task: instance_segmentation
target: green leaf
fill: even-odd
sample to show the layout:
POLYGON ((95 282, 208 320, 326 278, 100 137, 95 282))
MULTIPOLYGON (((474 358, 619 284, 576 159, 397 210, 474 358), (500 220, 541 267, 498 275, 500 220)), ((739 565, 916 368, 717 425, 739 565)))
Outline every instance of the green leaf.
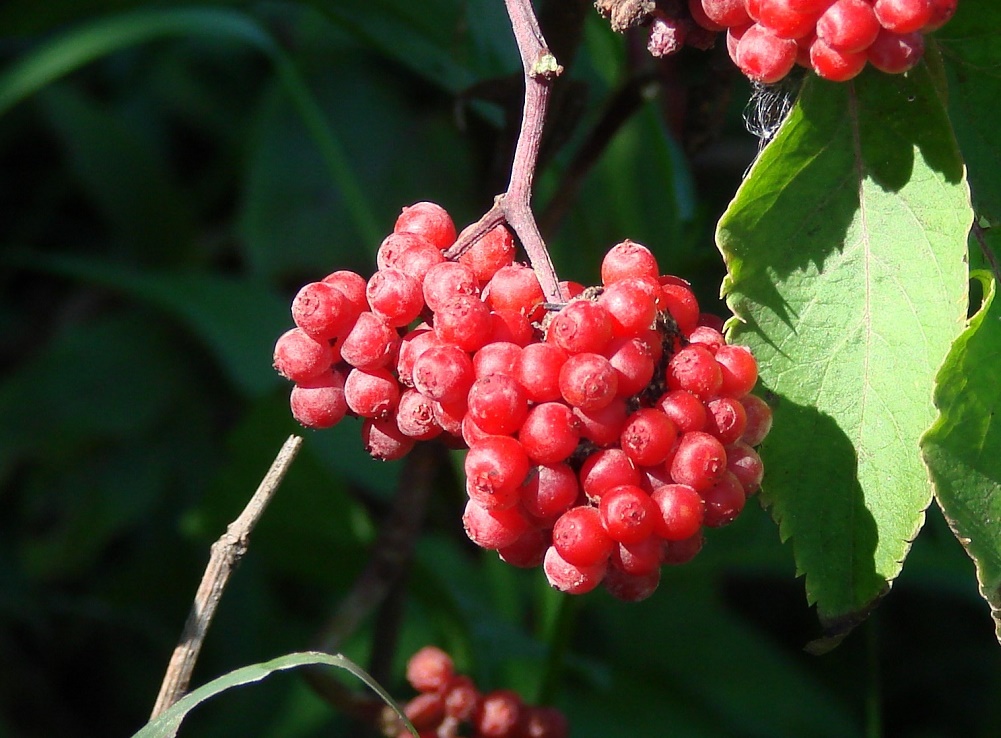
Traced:
POLYGON ((229 689, 261 681, 276 672, 307 666, 326 665, 346 670, 375 691, 384 702, 393 709, 414 736, 418 734, 393 698, 369 675, 357 665, 342 655, 316 652, 303 652, 289 654, 269 661, 239 668, 208 683, 188 694, 163 713, 134 734, 132 738, 174 738, 182 722, 189 712, 203 702, 229 689))
POLYGON ((995 620, 997 637, 1001 640, 1001 468, 1001 433, 993 418, 1001 408, 1001 385, 998 381, 997 367, 1001 361, 1001 306, 995 303, 997 285, 986 271, 974 274, 984 284, 985 300, 951 350, 937 377, 935 404, 941 413, 922 440, 922 446, 935 488, 936 497, 953 531, 975 563, 981 592, 990 605, 995 620))
POLYGON ((948 103, 950 116, 968 167, 975 208, 995 225, 1001 224, 1001 146, 997 135, 996 122, 1001 113, 1001 45, 997 42, 1001 34, 1001 7, 996 3, 977 3, 965 2, 959 4, 955 17, 934 36, 943 59, 949 83, 948 103))
POLYGON ((265 285, 249 281, 197 273, 144 273, 96 261, 63 255, 21 254, 15 259, 20 265, 67 276, 111 288, 153 305, 179 319, 200 338, 220 362, 231 379, 248 394, 260 394, 282 383, 270 364, 274 341, 290 324, 287 304, 265 285))
POLYGON ((728 327, 731 340, 749 345, 759 360, 761 380, 774 408, 774 429, 761 448, 767 474, 761 496, 779 525, 783 541, 791 538, 798 571, 806 576, 807 595, 831 636, 846 633, 891 585, 921 524, 932 494, 918 448, 919 437, 935 418, 931 400, 933 377, 963 324, 967 296, 966 237, 972 218, 963 168, 942 104, 925 66, 894 78, 874 71, 842 85, 809 79, 782 130, 760 156, 720 222, 716 236, 730 272, 722 288, 735 315, 728 327))

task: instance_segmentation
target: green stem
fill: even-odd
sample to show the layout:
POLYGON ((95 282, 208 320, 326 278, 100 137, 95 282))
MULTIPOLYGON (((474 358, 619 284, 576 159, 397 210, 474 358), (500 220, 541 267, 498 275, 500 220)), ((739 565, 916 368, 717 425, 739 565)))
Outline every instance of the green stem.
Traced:
POLYGON ((579 597, 553 592, 554 596, 558 597, 556 608, 552 613, 546 628, 546 640, 549 646, 543 673, 534 704, 550 704, 557 694, 566 657, 574 630, 579 597))

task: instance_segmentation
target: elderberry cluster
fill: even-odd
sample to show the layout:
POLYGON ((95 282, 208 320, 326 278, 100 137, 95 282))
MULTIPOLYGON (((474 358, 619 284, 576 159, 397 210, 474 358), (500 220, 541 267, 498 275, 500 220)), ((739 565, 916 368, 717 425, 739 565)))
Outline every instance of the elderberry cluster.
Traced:
POLYGON ((348 414, 363 417, 362 434, 368 452, 377 459, 400 459, 419 441, 440 438, 454 448, 469 448, 464 463, 468 498, 462 520, 469 539, 518 567, 542 566, 552 586, 577 595, 601 585, 620 600, 641 600, 657 589, 661 564, 686 562, 702 548, 702 529, 731 523, 760 484, 764 468, 755 450, 772 424, 770 406, 750 393, 757 379, 757 363, 747 348, 725 344, 721 319, 702 313, 687 281, 661 273, 654 255, 644 246, 627 240, 610 249, 601 263, 601 288, 562 282, 567 304, 549 305, 533 269, 514 262, 514 242, 507 229, 499 225, 453 261, 445 258, 457 235, 451 217, 435 203, 420 203, 405 209, 376 255, 379 269, 369 280, 343 270, 302 288, 291 305, 296 326, 277 341, 274 358, 277 371, 295 382, 290 401, 293 416, 308 428, 329 428, 348 414))
POLYGON ((868 63, 887 74, 902 74, 916 65, 924 53, 924 35, 943 26, 954 14, 959 0, 686 0, 598 0, 597 8, 609 17, 615 30, 642 23, 649 24, 649 51, 657 57, 672 53, 687 44, 701 49, 711 46, 716 33, 725 32, 727 49, 732 60, 749 79, 766 85, 781 80, 798 64, 831 81, 846 81, 858 75, 868 63))
MULTIPOLYGON (((407 680, 419 694, 409 700, 404 706, 404 712, 422 737, 451 738, 460 735, 476 738, 566 738, 568 731, 567 720, 561 711, 552 707, 527 705, 515 691, 502 689, 481 693, 470 677, 456 673, 452 659, 446 652, 434 646, 426 646, 415 653, 408 662, 406 672, 407 680)), ((397 738, 409 738, 410 732, 401 729, 397 738)))

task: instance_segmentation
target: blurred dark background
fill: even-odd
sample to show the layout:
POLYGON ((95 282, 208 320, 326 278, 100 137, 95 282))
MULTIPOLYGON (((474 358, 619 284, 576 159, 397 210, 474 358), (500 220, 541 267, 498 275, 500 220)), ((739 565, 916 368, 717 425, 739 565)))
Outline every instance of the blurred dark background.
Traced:
MULTIPOLYGON (((292 323, 287 307, 298 286, 342 267, 370 273, 376 248, 405 204, 431 199, 447 207, 460 227, 480 217, 503 187, 520 108, 520 65, 500 0, 158 3, 127 0, 7 1, 0 5, 0 667, 0 736, 127 736, 145 723, 213 542, 242 508, 294 424, 287 410, 288 387, 270 368, 273 340, 292 323)), ((573 736, 996 736, 1001 719, 1001 655, 969 561, 934 508, 893 590, 870 619, 827 656, 809 656, 802 649, 820 633, 790 554, 765 511, 752 504, 732 527, 714 532, 695 562, 669 571, 653 599, 628 606, 597 592, 563 610, 540 571, 516 571, 468 545, 459 522, 463 497, 454 458, 442 451, 432 458, 432 498, 408 578, 341 646, 348 656, 373 668, 397 697, 408 698, 401 665, 426 642, 442 645, 485 687, 513 687, 532 699, 552 671, 559 676, 553 696, 570 718, 573 736), (551 644, 568 643, 561 669, 554 671, 551 644)), ((613 35, 588 2, 541 2, 546 32, 568 71, 557 90, 535 205, 561 277, 592 283, 603 251, 627 236, 653 248, 665 270, 691 280, 705 309, 725 315, 717 296, 724 269, 711 234, 759 144, 741 120, 750 92, 718 48, 654 63, 643 51, 644 39, 613 35)), ((396 492, 413 483, 412 469, 368 460, 351 420, 330 431, 311 432, 224 597, 194 677, 196 685, 242 665, 311 647, 361 571, 396 492)), ((199 707, 182 736, 354 736, 358 729, 295 674, 285 674, 199 707)))

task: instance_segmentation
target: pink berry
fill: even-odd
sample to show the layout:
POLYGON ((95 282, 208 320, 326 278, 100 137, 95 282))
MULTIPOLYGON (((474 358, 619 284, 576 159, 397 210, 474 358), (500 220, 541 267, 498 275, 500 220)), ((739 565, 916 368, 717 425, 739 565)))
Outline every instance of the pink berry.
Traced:
POLYGON ((446 210, 437 204, 430 202, 419 202, 407 207, 404 207, 394 226, 394 232, 410 232, 419 234, 442 250, 447 249, 455 241, 456 233, 454 223, 446 210))
POLYGON ((531 343, 525 347, 519 357, 514 376, 525 389, 527 395, 532 402, 540 403, 562 399, 559 383, 560 371, 570 355, 564 349, 552 343, 531 343))
POLYGON ((459 257, 459 261, 472 269, 480 283, 487 283, 499 269, 512 264, 515 251, 514 239, 509 230, 503 225, 498 225, 486 234, 459 257))
POLYGON ((399 385, 395 378, 389 371, 380 368, 368 370, 354 368, 348 373, 345 383, 344 392, 347 403, 352 412, 362 417, 375 418, 386 418, 396 408, 400 395, 399 385))
POLYGON ((576 566, 568 562, 560 555, 555 546, 550 546, 545 555, 543 565, 544 572, 551 586, 563 592, 570 594, 584 594, 596 588, 602 581, 606 573, 608 566, 607 560, 590 566, 576 566))
POLYGON ((781 38, 763 26, 755 24, 748 28, 737 45, 737 63, 743 74, 753 81, 765 84, 770 84, 778 81, 787 75, 795 64, 797 49, 795 41, 787 38, 781 38))
POLYGON ((487 509, 470 498, 466 504, 462 520, 465 531, 471 541, 482 548, 490 550, 498 550, 513 544, 530 528, 530 524, 518 507, 498 509, 487 509))
POLYGON ((366 292, 368 303, 374 313, 380 316, 392 327, 406 326, 417 318, 424 306, 423 296, 420 283, 400 270, 392 268, 387 268, 376 272, 369 280, 366 292))
POLYGON ((610 404, 617 394, 617 378, 615 370, 606 358, 597 353, 580 353, 570 357, 560 370, 559 385, 561 394, 568 403, 585 411, 597 410, 610 404))
POLYGON ((695 535, 702 527, 704 516, 704 501, 695 489, 685 484, 670 484, 655 488, 650 497, 658 509, 659 515, 655 517, 654 533, 661 538, 668 541, 680 541, 695 535))
POLYGON ((518 440, 507 436, 494 435, 485 437, 466 454, 464 468, 467 480, 467 491, 476 498, 477 502, 485 507, 498 508, 510 507, 518 501, 518 489, 524 481, 529 472, 530 466, 529 460, 518 440))
POLYGON ((326 341, 342 335, 348 331, 358 315, 353 306, 339 289, 325 282, 313 282, 303 286, 292 301, 291 311, 294 322, 305 333, 317 341, 326 341))
POLYGON ((528 412, 518 432, 518 438, 530 459, 537 464, 552 464, 564 461, 574 452, 579 442, 581 423, 568 406, 562 403, 550 402, 537 405, 528 412))
POLYGON ((544 295, 540 284, 533 270, 521 264, 517 263, 500 268, 493 276, 485 288, 486 300, 494 311, 513 310, 533 320, 540 316, 544 295))
POLYGON ((429 440, 441 434, 443 429, 436 421, 434 411, 435 402, 413 389, 408 389, 400 396, 395 415, 397 426, 404 435, 417 440, 429 440))
POLYGON ((406 671, 406 679, 417 692, 439 692, 447 686, 454 674, 454 664, 450 656, 440 648, 433 646, 425 646, 413 654, 407 662, 406 671))
POLYGON ((639 487, 634 485, 623 485, 610 489, 602 495, 599 510, 602 525, 612 539, 620 543, 635 544, 647 538, 653 533, 659 510, 649 495, 639 487))
POLYGON ((503 374, 493 374, 475 381, 469 390, 467 398, 468 413, 480 428, 489 434, 510 435, 518 431, 528 414, 528 400, 526 394, 516 380, 503 374))
POLYGON ((387 461, 400 459, 412 450, 415 440, 402 434, 393 418, 381 419, 367 418, 362 425, 361 435, 365 448, 369 455, 378 460, 387 461))
POLYGON ((314 340, 298 327, 286 332, 277 340, 274 351, 274 367, 284 377, 294 382, 302 382, 317 376, 329 370, 334 362, 334 351, 328 342, 314 340))
POLYGON ((527 513, 542 524, 552 525, 556 519, 574 505, 578 498, 579 488, 576 475, 568 465, 561 463, 547 465, 540 465, 531 469, 519 491, 521 505, 527 513))
POLYGON ((370 312, 363 312, 358 318, 354 325, 341 344, 340 349, 343 360, 357 368, 366 369, 373 369, 385 366, 391 362, 399 346, 400 337, 396 330, 390 326, 379 316, 370 312))
POLYGON ((424 301, 431 310, 437 312, 441 306, 458 295, 475 296, 479 295, 478 281, 473 271, 468 266, 456 262, 446 261, 432 267, 425 275, 422 286, 424 301))
POLYGON ((292 415, 303 426, 315 429, 329 428, 338 423, 345 415, 348 409, 344 394, 344 375, 338 371, 329 371, 295 385, 291 391, 290 404, 292 415))
POLYGON ((653 408, 641 408, 628 418, 621 435, 620 446, 636 466, 652 466, 665 461, 677 438, 677 430, 673 422, 661 411, 653 408))
POLYGON ((660 272, 656 258, 648 248, 630 240, 626 240, 615 246, 606 253, 601 264, 601 275, 602 283, 606 286, 618 281, 633 277, 650 277, 657 278, 660 272))
POLYGON ((477 296, 458 293, 437 306, 434 317, 434 331, 440 342, 453 344, 468 352, 476 351, 485 345, 490 338, 492 327, 489 308, 477 296))
POLYGON ((677 483, 689 485, 699 491, 706 489, 719 479, 726 472, 726 455, 724 447, 717 438, 707 433, 697 431, 684 434, 680 439, 678 446, 670 467, 672 477, 677 483))
POLYGON ((911 69, 920 61, 924 51, 924 35, 920 32, 897 34, 883 29, 866 51, 868 61, 879 70, 889 74, 901 74, 911 69))
POLYGON ((817 36, 833 49, 843 52, 861 52, 873 43, 880 30, 880 25, 871 4, 865 0, 836 0, 819 18, 816 25, 817 36))
POLYGON ((415 388, 425 395, 439 402, 452 403, 465 400, 467 394, 475 379, 475 373, 472 362, 467 353, 452 344, 437 344, 424 351, 415 361, 413 367, 413 383, 415 388))
POLYGON ((739 441, 726 447, 727 459, 727 468, 739 481, 744 491, 745 495, 750 496, 758 491, 764 474, 764 468, 760 456, 746 443, 739 441))

